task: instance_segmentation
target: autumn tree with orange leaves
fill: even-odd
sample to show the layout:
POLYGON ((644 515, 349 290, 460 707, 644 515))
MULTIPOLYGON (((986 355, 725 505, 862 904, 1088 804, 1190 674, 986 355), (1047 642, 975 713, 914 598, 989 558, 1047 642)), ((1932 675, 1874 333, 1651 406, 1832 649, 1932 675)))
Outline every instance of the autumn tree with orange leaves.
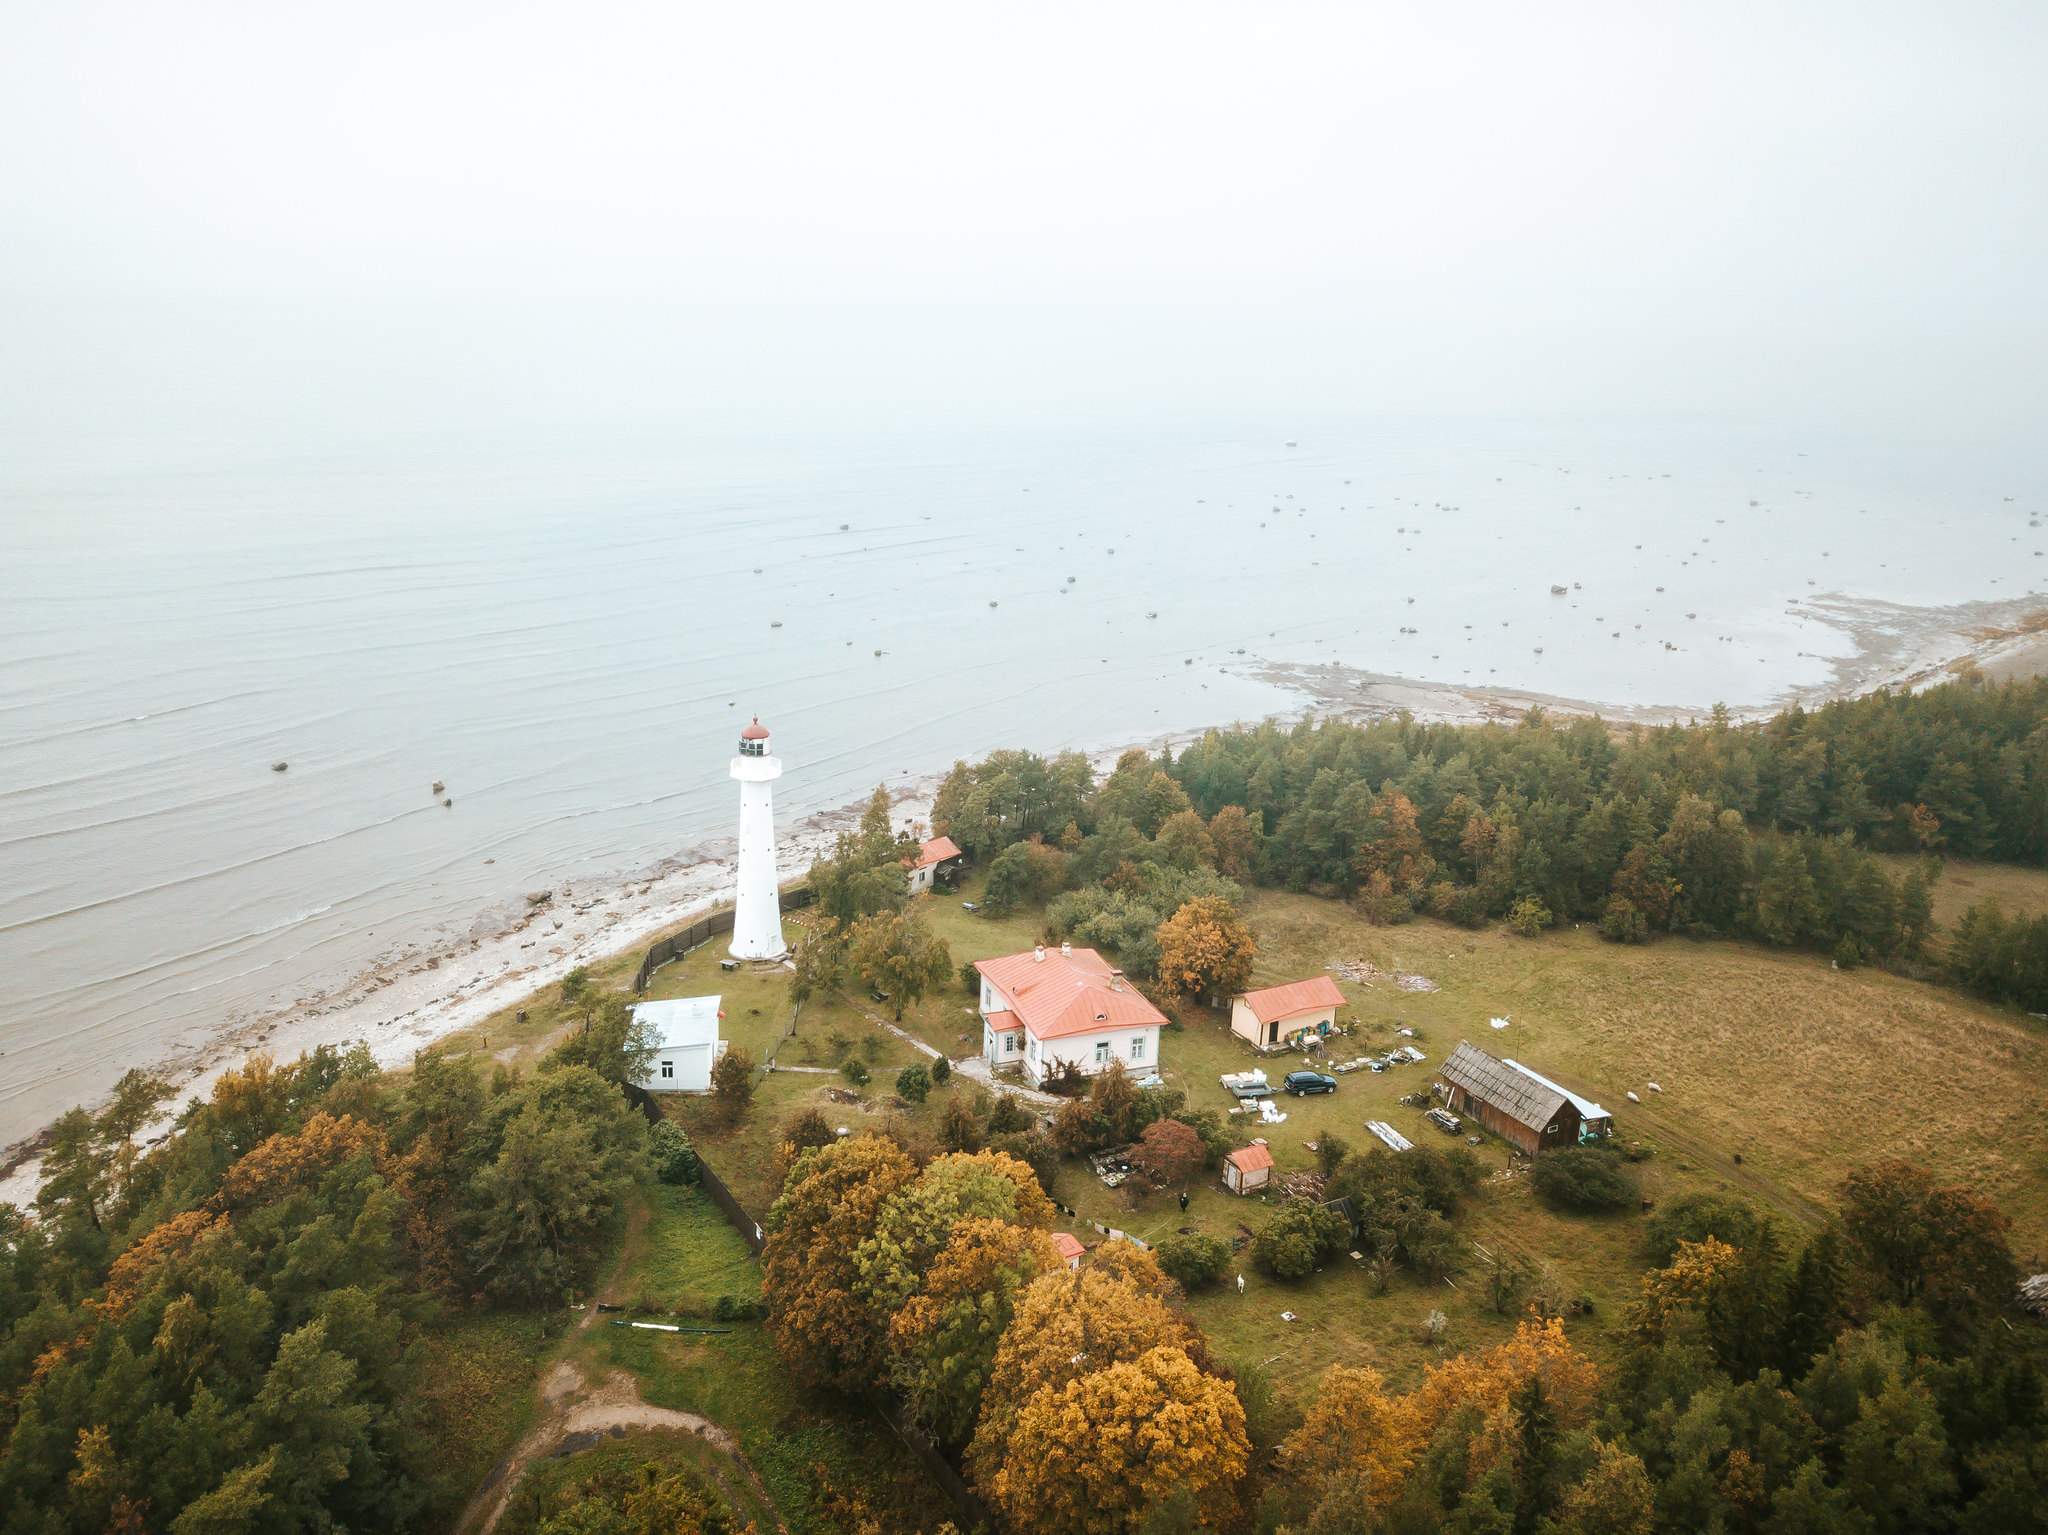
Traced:
POLYGON ((1161 983, 1176 993, 1191 996, 1209 994, 1226 995, 1243 990, 1249 980, 1257 949, 1249 928, 1227 903, 1216 896, 1201 896, 1184 903, 1156 932, 1159 947, 1158 976, 1161 983))

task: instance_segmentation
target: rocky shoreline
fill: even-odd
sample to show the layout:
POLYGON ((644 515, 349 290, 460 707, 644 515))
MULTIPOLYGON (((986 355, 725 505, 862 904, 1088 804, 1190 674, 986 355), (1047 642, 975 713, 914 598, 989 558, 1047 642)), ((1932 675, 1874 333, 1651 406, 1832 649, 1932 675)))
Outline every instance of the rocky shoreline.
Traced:
MULTIPOLYGON (((461 932, 418 944, 337 986, 227 1025, 201 1045, 153 1063, 176 1083, 180 1099, 205 1095, 220 1073, 260 1048, 285 1061, 320 1045, 367 1043, 381 1067, 403 1066, 424 1045, 479 1022, 556 982, 573 967, 602 961, 714 909, 727 899, 735 843, 726 837, 706 842, 637 872, 571 880, 486 908, 461 932)), ((1834 663, 1831 681, 1734 714, 1750 719, 1888 687, 1921 687, 1976 668, 1997 680, 2048 672, 2048 608, 2039 597, 1918 610, 1826 594, 1800 600, 1796 611, 1845 633, 1856 649, 1834 663)), ((1505 688, 1467 688, 1326 664, 1265 663, 1248 674, 1296 694, 1301 707, 1277 717, 1387 718, 1405 710, 1424 723, 1510 723, 1534 705, 1563 716, 1599 716, 1619 723, 1664 724, 1701 716, 1700 705, 1624 706, 1505 688)), ((808 816, 782 829, 778 873, 786 881, 798 878, 866 808, 864 800, 808 816)), ((0 1163, 0 1201, 25 1206, 33 1199, 47 1129, 8 1148, 0 1163)), ((925 822, 941 774, 903 781, 891 794, 895 820, 925 822)), ((1140 743, 1153 750, 1200 737, 1198 730, 1173 732, 1140 743)), ((1128 746, 1089 752, 1101 772, 1128 746)))

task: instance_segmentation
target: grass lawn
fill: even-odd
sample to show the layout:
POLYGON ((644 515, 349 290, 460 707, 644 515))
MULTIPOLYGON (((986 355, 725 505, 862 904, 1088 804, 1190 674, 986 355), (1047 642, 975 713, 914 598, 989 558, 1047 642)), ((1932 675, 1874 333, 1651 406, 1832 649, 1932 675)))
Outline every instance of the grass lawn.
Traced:
MULTIPOLYGON (((599 1325, 578 1336, 574 1350, 590 1376, 621 1368, 635 1375, 644 1400, 661 1407, 698 1412, 730 1431, 798 1534, 827 1527, 820 1520, 837 1496, 860 1495, 887 1529, 932 1532, 955 1513, 886 1424, 870 1408, 806 1393, 790 1378, 759 1322, 733 1322, 728 1334, 670 1334, 599 1325)), ((746 1300, 759 1297, 760 1265, 701 1190, 659 1187, 649 1194, 647 1217, 613 1293, 655 1301, 665 1309, 705 1312, 720 1293, 746 1300)))
MULTIPOLYGON (((1281 1175, 1314 1166, 1310 1144, 1331 1131, 1363 1147, 1366 1119, 1386 1119, 1418 1144, 1447 1142, 1399 1097, 1425 1084, 1461 1038, 1517 1059, 1601 1101, 1616 1115, 1617 1136, 1656 1148, 1637 1171, 1653 1200, 1709 1186, 1739 1189, 1797 1226, 1823 1219, 1834 1185, 1855 1164, 1896 1154, 1991 1195, 2014 1221, 2014 1248, 2034 1268, 2048 1245, 2048 1132, 2042 1116, 2048 1037, 2038 1022, 1937 986, 1742 943, 1665 938, 1643 948, 1602 944, 1589 926, 1522 940, 1500 927, 1479 934, 1428 920, 1376 929, 1338 901, 1253 890, 1244 905, 1259 945, 1254 986, 1305 978, 1342 959, 1429 977, 1435 992, 1342 982, 1353 1030, 1336 1057, 1381 1050, 1406 1026, 1429 1060, 1381 1075, 1347 1074, 1333 1096, 1285 1101, 1286 1124, 1242 1130, 1268 1139, 1281 1175)), ((666 1100, 747 1208, 764 1215, 779 1184, 778 1127, 812 1103, 834 1124, 934 1123, 950 1094, 975 1090, 956 1080, 916 1108, 892 1100, 895 1071, 923 1057, 866 1016, 894 1010, 865 998, 814 1000, 791 1028, 786 972, 720 972, 717 940, 657 973, 650 995, 724 995, 728 1037, 762 1061, 827 1068, 856 1055, 872 1067, 866 1105, 844 1102, 842 1077, 780 1070, 765 1076, 740 1123, 724 1125, 705 1099, 666 1100)), ((1301 1284, 1271 1282, 1246 1265, 1243 1297, 1230 1282, 1189 1302, 1220 1356, 1266 1373, 1285 1419, 1331 1362, 1369 1363, 1405 1386, 1440 1352, 1482 1347, 1512 1330, 1479 1293, 1479 1254, 1465 1272, 1428 1289, 1404 1273, 1379 1297, 1348 1257, 1301 1284), (1416 1324, 1432 1308, 1448 1318, 1440 1341, 1421 1343, 1416 1324)), ((1644 1265, 1635 1213, 1598 1218, 1558 1215, 1533 1198, 1522 1163, 1491 1138, 1477 1150, 1490 1175, 1459 1220, 1462 1234, 1486 1249, 1550 1263, 1570 1295, 1593 1302, 1572 1332, 1597 1357, 1608 1352, 1644 1265)), ((1092 1220, 1154 1240, 1183 1226, 1230 1238, 1257 1228, 1272 1206, 1227 1195, 1213 1180, 1192 1188, 1186 1217, 1168 1195, 1107 1189, 1077 1162, 1062 1168, 1056 1194, 1085 1218, 1073 1229, 1093 1243, 1092 1220)), ((750 1397, 774 1363, 765 1340, 752 1331, 690 1345, 607 1338, 704 1400, 750 1397)), ((1162 1038, 1160 1071, 1197 1106, 1231 1106, 1216 1077, 1258 1059, 1227 1032, 1226 1015, 1193 1008, 1162 1038)), ((1042 911, 993 920, 960 907, 980 893, 973 874, 960 892, 931 898, 931 918, 959 963, 1026 949, 1041 934, 1042 911)), ((1943 920, 1994 892, 2011 912, 2048 910, 2048 872, 1952 864, 1939 889, 1943 920)), ((974 1001, 956 983, 905 1009, 902 1027, 956 1059, 979 1051, 974 1001)), ((648 1279, 678 1299, 741 1293, 731 1275, 712 1278, 694 1238, 678 1237, 688 1255, 663 1259, 660 1237, 647 1250, 648 1279)), ((545 1034, 551 1009, 537 1007, 522 1039, 545 1034)), ((638 956, 618 960, 616 984, 627 983, 638 956)), ((1300 1063, 1286 1055, 1265 1059, 1270 1074, 1300 1063)))
POLYGON ((496 1461, 532 1426, 536 1415, 536 1361, 548 1351, 540 1316, 531 1312, 454 1315, 427 1328, 415 1346, 419 1383, 410 1396, 420 1409, 417 1428, 432 1443, 428 1461, 439 1470, 422 1517, 423 1528, 447 1529, 496 1461))
MULTIPOLYGON (((1953 928, 1969 908, 1995 896, 2007 917, 2035 918, 2048 913, 2048 869, 1946 858, 1941 879, 1934 886, 1933 914, 1944 931, 1953 928)), ((1896 876, 1910 870, 1918 860, 1901 855, 1878 855, 1896 876)))

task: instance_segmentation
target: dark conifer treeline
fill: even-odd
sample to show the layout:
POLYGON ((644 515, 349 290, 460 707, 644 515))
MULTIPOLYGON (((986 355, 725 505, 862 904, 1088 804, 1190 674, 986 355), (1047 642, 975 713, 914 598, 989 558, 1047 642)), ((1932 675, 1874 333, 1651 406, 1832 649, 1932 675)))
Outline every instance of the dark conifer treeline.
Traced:
MULTIPOLYGON (((1556 725, 1534 710, 1514 727, 1329 722, 1213 731, 1174 759, 1130 752, 1098 787, 1075 753, 1048 762, 1018 751, 955 767, 935 804, 935 825, 984 858, 1030 839, 1074 853, 1069 883, 1116 883, 1117 868, 1216 867, 1234 878, 1355 897, 1373 919, 1397 921, 1419 911, 1470 924, 1505 915, 1531 930, 1556 920, 1594 920, 1617 941, 1641 941, 1656 930, 1744 936, 1828 953, 1843 963, 1919 960, 1933 929, 1931 889, 1943 853, 2041 865, 2048 850, 2048 680, 1993 687, 1967 680, 1914 694, 1884 692, 1740 725, 1719 710, 1703 723, 1617 732, 1596 719, 1556 725), (1872 851, 1921 855, 1919 867, 1897 876, 1872 851)), ((1993 909, 1971 915, 1956 951, 1956 976, 1985 995, 2048 1011, 2048 922, 2011 923, 1993 909)))

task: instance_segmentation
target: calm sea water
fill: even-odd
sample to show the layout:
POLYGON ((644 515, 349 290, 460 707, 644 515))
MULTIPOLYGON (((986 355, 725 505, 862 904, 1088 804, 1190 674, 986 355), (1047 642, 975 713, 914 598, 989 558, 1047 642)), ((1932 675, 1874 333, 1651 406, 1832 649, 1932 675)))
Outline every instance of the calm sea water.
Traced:
POLYGON ((739 725, 758 711, 787 763, 778 808, 792 816, 1001 745, 1103 745, 1287 708, 1289 698, 1241 674, 1263 660, 1317 661, 1624 703, 1756 703, 1825 679, 1840 637, 1790 617, 1787 598, 1829 591, 1918 605, 2020 595, 2042 581, 2039 480, 2010 458, 1801 440, 1726 427, 1247 420, 1199 428, 878 441, 762 440, 745 449, 649 432, 320 443, 319 430, 140 447, 106 458, 39 445, 0 468, 0 1144, 17 1138, 119 1074, 248 1011, 358 971, 403 942, 536 884, 631 869, 729 832, 735 805, 724 767, 739 725))

